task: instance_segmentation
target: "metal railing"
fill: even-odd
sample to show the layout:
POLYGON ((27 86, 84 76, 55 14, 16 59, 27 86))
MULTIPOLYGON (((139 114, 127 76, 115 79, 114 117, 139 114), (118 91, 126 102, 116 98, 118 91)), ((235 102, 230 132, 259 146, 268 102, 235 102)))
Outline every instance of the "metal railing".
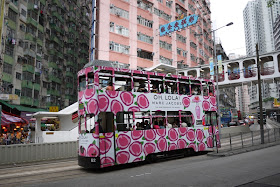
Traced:
POLYGON ((78 142, 76 141, 73 141, 69 142, 59 142, 53 143, 31 144, 20 144, 10 145, 0 146, 0 165, 8 164, 12 164, 23 163, 40 161, 61 159, 72 158, 77 157, 78 153, 78 142))
MULTIPOLYGON (((246 148, 258 145, 262 144, 261 143, 261 131, 259 130, 257 131, 253 131, 244 133, 244 132, 237 133, 223 134, 220 140, 221 142, 221 147, 218 152, 224 152, 229 151, 246 148)), ((264 132, 264 143, 268 143, 275 142, 280 140, 280 128, 276 128, 272 129, 265 129, 264 132)))

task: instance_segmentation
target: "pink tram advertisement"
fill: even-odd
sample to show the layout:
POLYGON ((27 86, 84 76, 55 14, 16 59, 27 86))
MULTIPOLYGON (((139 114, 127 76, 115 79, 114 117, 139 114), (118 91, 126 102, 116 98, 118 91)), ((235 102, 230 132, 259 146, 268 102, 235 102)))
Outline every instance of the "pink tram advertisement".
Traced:
POLYGON ((203 151, 212 151, 214 147, 220 145, 217 123, 216 112, 216 100, 214 86, 213 82, 209 80, 187 77, 182 75, 175 75, 153 72, 123 69, 99 66, 94 66, 83 69, 78 73, 79 105, 79 147, 78 164, 83 167, 88 168, 102 168, 116 165, 149 160, 157 155, 163 154, 167 155, 172 152, 177 151, 184 153, 203 151))

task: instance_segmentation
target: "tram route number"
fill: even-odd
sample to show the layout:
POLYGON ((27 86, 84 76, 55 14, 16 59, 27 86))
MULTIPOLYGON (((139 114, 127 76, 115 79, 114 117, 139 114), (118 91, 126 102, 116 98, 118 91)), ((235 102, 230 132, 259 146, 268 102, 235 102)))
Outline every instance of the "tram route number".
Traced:
POLYGON ((96 158, 91 158, 91 162, 96 162, 96 158))

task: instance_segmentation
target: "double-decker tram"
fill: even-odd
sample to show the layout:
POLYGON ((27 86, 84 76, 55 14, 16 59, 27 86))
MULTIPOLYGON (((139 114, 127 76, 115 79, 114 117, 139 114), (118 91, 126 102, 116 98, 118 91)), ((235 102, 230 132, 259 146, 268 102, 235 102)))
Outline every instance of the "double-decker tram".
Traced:
POLYGON ((78 83, 79 91, 78 95, 79 105, 79 147, 78 164, 86 168, 100 168, 122 164, 143 161, 160 154, 166 155, 177 150, 181 152, 185 152, 212 151, 213 147, 219 145, 216 115, 216 101, 214 85, 212 81, 208 80, 189 77, 181 75, 175 75, 153 72, 98 66, 93 66, 82 69, 78 74, 78 83))

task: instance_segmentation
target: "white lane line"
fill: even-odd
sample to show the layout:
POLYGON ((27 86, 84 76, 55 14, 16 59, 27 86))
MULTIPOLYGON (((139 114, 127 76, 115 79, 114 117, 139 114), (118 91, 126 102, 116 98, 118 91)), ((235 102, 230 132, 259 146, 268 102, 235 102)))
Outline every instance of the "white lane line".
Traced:
POLYGON ((142 174, 139 174, 134 176, 130 176, 131 178, 134 177, 140 177, 146 175, 151 175, 153 173, 146 173, 142 174))
POLYGON ((4 174, 0 175, 0 179, 4 178, 13 177, 19 177, 23 176, 32 175, 37 174, 35 175, 46 173, 52 172, 56 172, 70 170, 77 169, 81 167, 76 165, 75 166, 71 166, 59 168, 54 168, 41 170, 31 171, 22 171, 19 173, 4 174))

